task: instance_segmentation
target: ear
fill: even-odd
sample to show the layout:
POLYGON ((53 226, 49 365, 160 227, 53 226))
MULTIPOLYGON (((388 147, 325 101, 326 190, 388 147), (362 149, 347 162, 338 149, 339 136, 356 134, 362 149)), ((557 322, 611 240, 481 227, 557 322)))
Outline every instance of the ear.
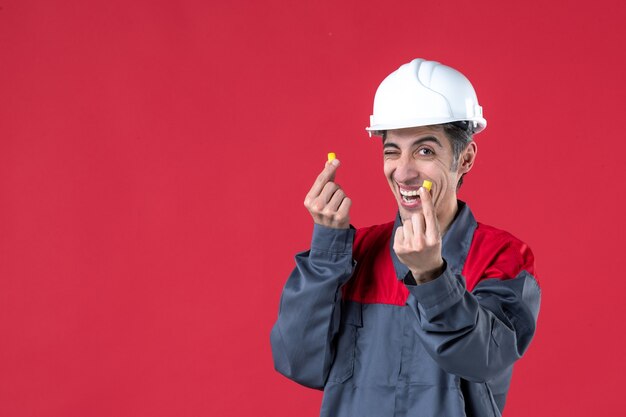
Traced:
POLYGON ((477 152, 477 147, 476 143, 472 140, 467 146, 465 150, 461 153, 458 167, 458 171, 459 175, 465 174, 470 171, 474 164, 476 158, 477 152))

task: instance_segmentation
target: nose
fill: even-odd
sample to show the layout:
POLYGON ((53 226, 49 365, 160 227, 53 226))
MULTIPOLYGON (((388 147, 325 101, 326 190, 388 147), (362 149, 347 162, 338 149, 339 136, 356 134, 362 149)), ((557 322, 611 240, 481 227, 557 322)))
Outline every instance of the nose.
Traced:
POLYGON ((410 185, 417 184, 419 181, 420 174, 414 161, 410 160, 410 158, 404 157, 398 160, 396 167, 394 171, 393 177, 396 182, 406 185, 410 185))

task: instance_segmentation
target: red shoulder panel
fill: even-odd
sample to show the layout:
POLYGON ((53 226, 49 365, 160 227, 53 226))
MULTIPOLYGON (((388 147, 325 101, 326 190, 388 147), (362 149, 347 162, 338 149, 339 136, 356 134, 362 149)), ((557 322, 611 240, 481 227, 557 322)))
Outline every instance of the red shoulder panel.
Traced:
MULTIPOLYGON (((396 277, 389 249, 394 222, 356 230, 353 249, 353 256, 357 263, 354 275, 342 288, 343 299, 368 304, 386 304, 404 306, 409 294, 405 284, 396 277)), ((527 245, 507 232, 478 222, 462 273, 465 278, 468 291, 472 291, 481 280, 490 278, 513 279, 524 269, 535 277, 534 255, 527 245)))
POLYGON ((462 273, 466 280, 467 289, 471 291, 481 280, 490 278, 509 279, 516 277, 524 269, 535 277, 534 255, 526 244, 507 232, 478 222, 462 273))
POLYGON ((353 256, 357 263, 354 275, 342 289, 344 299, 367 304, 377 303, 404 306, 408 297, 408 291, 403 282, 397 279, 389 248, 394 222, 373 226, 357 230, 353 249, 353 256))

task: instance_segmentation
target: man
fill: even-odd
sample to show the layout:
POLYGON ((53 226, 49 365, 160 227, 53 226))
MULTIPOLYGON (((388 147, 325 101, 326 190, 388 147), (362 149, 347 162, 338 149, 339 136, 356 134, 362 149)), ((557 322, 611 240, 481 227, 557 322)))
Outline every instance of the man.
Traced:
POLYGON ((296 267, 286 283, 281 300, 279 316, 270 336, 276 370, 303 385, 325 390, 321 415, 346 417, 437 416, 500 416, 504 407, 514 362, 522 356, 533 337, 540 304, 540 289, 534 276, 534 258, 528 246, 508 233, 477 222, 465 202, 457 200, 457 189, 475 162, 478 147, 471 137, 487 126, 472 85, 460 72, 436 62, 416 59, 389 75, 377 89, 369 132, 382 137, 385 175, 399 207, 395 222, 354 230, 349 221, 351 201, 333 180, 340 161, 328 162, 306 196, 305 205, 315 221, 311 250, 296 255, 296 267), (433 183, 429 192, 423 185, 424 179, 433 183))

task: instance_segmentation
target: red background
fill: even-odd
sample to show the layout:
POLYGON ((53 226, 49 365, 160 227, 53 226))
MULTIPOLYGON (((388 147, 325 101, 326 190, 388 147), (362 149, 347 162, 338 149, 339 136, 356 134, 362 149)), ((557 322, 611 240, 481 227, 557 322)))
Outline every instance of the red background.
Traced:
POLYGON ((322 394, 294 384, 273 371, 269 340, 282 286, 293 265, 293 254, 308 247, 312 222, 301 201, 331 149, 343 162, 338 179, 353 200, 352 223, 359 226, 390 221, 396 210, 383 176, 380 143, 365 134, 376 86, 388 73, 416 56, 434 59, 460 69, 474 83, 490 127, 478 136, 479 160, 460 192, 480 221, 509 230, 530 244, 535 253, 544 296, 538 332, 525 358, 517 365, 505 416, 617 415, 623 408, 625 282, 623 269, 624 141, 625 54, 624 1, 439 2, 435 1, 168 1, 0 0, 0 416, 316 416, 322 394))

